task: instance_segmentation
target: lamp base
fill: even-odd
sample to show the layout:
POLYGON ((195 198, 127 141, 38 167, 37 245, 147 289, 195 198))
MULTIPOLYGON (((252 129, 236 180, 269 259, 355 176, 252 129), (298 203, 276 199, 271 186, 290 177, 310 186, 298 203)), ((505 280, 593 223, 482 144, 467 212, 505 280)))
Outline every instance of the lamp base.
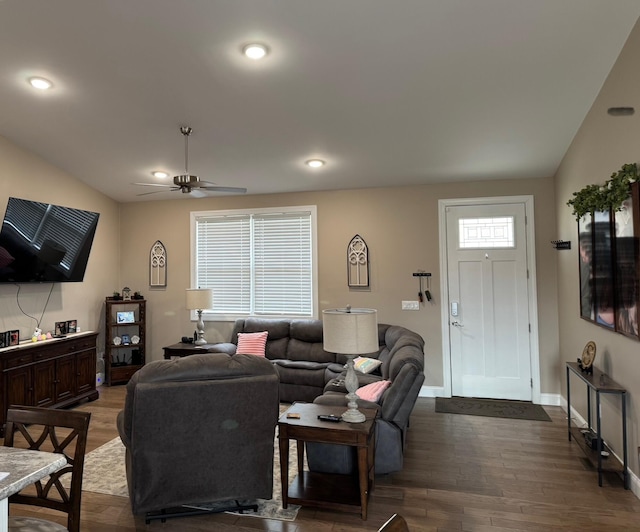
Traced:
POLYGON ((358 396, 354 393, 347 394, 348 405, 348 409, 342 414, 341 419, 346 422, 351 423, 361 423, 366 421, 366 416, 361 412, 357 408, 357 400, 356 402, 358 396))
POLYGON ((202 318, 202 310, 197 310, 198 315, 197 330, 198 339, 193 343, 196 345, 204 345, 208 342, 204 338, 204 322, 202 318))
POLYGON ((363 423, 366 419, 365 415, 358 410, 357 406, 357 394, 355 393, 359 385, 354 367, 353 356, 349 356, 347 363, 347 370, 345 378, 345 387, 349 393, 346 395, 348 410, 343 413, 341 417, 343 421, 351 423, 363 423))

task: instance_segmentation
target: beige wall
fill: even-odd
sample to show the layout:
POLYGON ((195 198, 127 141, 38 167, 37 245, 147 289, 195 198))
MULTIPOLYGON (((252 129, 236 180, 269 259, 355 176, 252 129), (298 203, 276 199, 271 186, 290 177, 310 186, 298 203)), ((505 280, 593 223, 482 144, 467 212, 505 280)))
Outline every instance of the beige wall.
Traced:
MULTIPOLYGON (((103 330, 102 317, 104 297, 109 295, 118 279, 119 237, 118 204, 32 154, 17 147, 5 138, 0 136, 0 216, 4 216, 7 200, 10 196, 99 212, 100 216, 84 282, 80 283, 55 283, 47 304, 51 284, 20 284, 19 302, 24 312, 40 320, 43 331, 53 331, 55 322, 76 319, 83 330, 103 330)), ((30 338, 37 322, 20 312, 16 298, 18 286, 11 284, 0 284, 0 331, 19 329, 22 340, 30 338)))
MULTIPOLYGON (((557 369, 558 343, 555 254, 549 242, 556 238, 553 181, 548 179, 501 181, 308 193, 225 197, 121 204, 121 281, 135 290, 141 290, 149 302, 150 353, 153 359, 162 358, 162 346, 177 342, 184 335, 192 335, 194 327, 184 306, 184 291, 189 286, 190 274, 189 212, 195 210, 248 208, 314 204, 318 209, 319 309, 348 305, 377 308, 380 322, 402 325, 421 334, 426 339, 426 385, 443 386, 438 229, 438 199, 532 194, 535 204, 542 393, 559 393, 560 385, 557 369), (346 276, 346 250, 348 243, 355 234, 360 234, 369 246, 371 266, 371 287, 369 291, 348 290, 346 276), (168 286, 164 289, 148 290, 148 261, 151 244, 161 239, 168 251, 168 286), (417 300, 418 282, 411 274, 420 269, 433 273, 431 288, 434 300, 417 311, 401 311, 401 300, 417 300)), ((229 341, 232 323, 207 323, 205 336, 208 341, 229 341)))
MULTIPOLYGON (((574 192, 591 183, 603 183, 625 163, 639 162, 640 156, 640 47, 640 26, 637 24, 566 155, 556 177, 556 204, 558 215, 558 237, 574 242, 572 251, 558 253, 559 294, 560 352, 557 371, 562 371, 566 360, 576 360, 587 341, 592 340, 597 344, 596 365, 628 390, 629 450, 632 470, 638 473, 637 450, 640 440, 638 430, 640 382, 640 343, 579 319, 579 289, 577 243, 577 225, 566 202, 574 192), (606 111, 610 106, 634 106, 637 114, 630 117, 610 117, 606 111)), ((611 442, 616 453, 622 456, 620 420, 620 401, 605 398, 603 406, 603 419, 605 423, 604 439, 611 442)), ((582 400, 585 393, 575 379, 572 383, 572 402, 577 399, 581 407, 580 414, 586 418, 586 409, 582 400), (579 394, 574 394, 574 385, 579 394)))

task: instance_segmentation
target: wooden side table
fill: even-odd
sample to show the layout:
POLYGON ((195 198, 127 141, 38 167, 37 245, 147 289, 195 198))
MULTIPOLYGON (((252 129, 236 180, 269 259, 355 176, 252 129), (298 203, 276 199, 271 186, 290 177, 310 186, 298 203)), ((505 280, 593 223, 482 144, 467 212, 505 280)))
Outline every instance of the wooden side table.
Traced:
POLYGON ((178 343, 172 345, 163 347, 164 353, 164 359, 170 359, 174 356, 182 357, 197 354, 207 353, 209 348, 213 347, 216 344, 208 344, 198 345, 187 343, 178 343))
POLYGON ((366 415, 366 421, 362 423, 331 422, 318 420, 317 416, 321 414, 330 414, 341 415, 347 407, 337 407, 307 403, 295 403, 279 418, 278 427, 283 508, 287 509, 288 503, 360 513, 363 520, 367 520, 368 498, 374 486, 375 431, 374 426, 376 411, 372 409, 360 409, 366 415), (327 474, 303 470, 304 458, 304 442, 316 442, 352 446, 357 447, 357 475, 327 474), (288 483, 289 439, 296 439, 298 464, 298 474, 289 487, 288 483), (287 417, 287 414, 299 414, 299 419, 287 417))

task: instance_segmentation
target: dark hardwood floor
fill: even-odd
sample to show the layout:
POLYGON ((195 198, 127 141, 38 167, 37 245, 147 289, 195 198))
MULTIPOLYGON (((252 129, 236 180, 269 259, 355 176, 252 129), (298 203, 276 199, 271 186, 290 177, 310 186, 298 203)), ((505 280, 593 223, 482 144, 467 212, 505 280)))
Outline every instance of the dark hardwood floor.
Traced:
MULTIPOLYGON (((176 531, 228 531, 319 532, 376 531, 394 512, 404 515, 412 531, 458 532, 463 531, 621 531, 640 530, 640 501, 629 491, 625 491, 619 477, 606 478, 602 488, 598 487, 597 473, 589 467, 576 443, 568 443, 564 411, 557 407, 545 407, 553 422, 538 422, 434 413, 435 399, 420 398, 412 416, 403 472, 377 478, 366 522, 354 514, 301 508, 295 523, 222 514, 169 520, 164 524, 157 520, 146 526, 142 517, 133 517, 127 498, 84 492, 82 506, 82 530, 91 532, 149 530, 176 531)), ((124 401, 125 386, 101 387, 98 401, 81 405, 78 409, 92 412, 88 448, 88 452, 118 436, 114 420, 124 401)), ((12 506, 11 513, 29 514, 22 508, 15 512, 12 506)))

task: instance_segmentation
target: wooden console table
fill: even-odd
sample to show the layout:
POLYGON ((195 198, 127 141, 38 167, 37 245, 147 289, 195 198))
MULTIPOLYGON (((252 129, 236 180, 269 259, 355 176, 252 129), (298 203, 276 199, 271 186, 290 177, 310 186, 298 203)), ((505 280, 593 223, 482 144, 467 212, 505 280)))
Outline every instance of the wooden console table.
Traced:
POLYGON ((611 471, 622 475, 625 489, 629 489, 629 481, 627 443, 626 406, 626 390, 601 371, 593 367, 592 375, 582 371, 576 362, 566 362, 567 396, 568 437, 571 442, 572 433, 575 440, 583 450, 591 463, 597 466, 599 486, 602 486, 602 472, 611 471), (621 465, 610 450, 603 442, 601 431, 601 394, 610 394, 619 395, 621 399, 623 462, 621 465), (571 372, 587 385, 587 416, 588 430, 592 431, 591 421, 592 417, 591 400, 592 391, 595 391, 596 401, 595 413, 596 417, 596 427, 595 436, 597 444, 595 450, 588 446, 580 428, 571 426, 571 406, 570 377, 571 372), (603 463, 602 451, 606 451, 610 454, 603 463))
POLYGON ((331 422, 318 420, 318 414, 330 414, 341 415, 347 408, 305 403, 295 403, 278 419, 278 430, 282 492, 282 503, 285 510, 290 503, 323 508, 329 508, 360 513, 363 520, 367 520, 368 496, 374 485, 374 465, 375 447, 374 426, 376 410, 364 409, 359 410, 366 416, 366 421, 362 423, 331 422), (303 470, 304 458, 304 442, 314 442, 353 446, 357 447, 358 463, 358 475, 327 474, 303 470), (297 440, 298 474, 289 487, 288 485, 289 439, 297 440), (287 418, 288 413, 299 414, 299 419, 287 418))

